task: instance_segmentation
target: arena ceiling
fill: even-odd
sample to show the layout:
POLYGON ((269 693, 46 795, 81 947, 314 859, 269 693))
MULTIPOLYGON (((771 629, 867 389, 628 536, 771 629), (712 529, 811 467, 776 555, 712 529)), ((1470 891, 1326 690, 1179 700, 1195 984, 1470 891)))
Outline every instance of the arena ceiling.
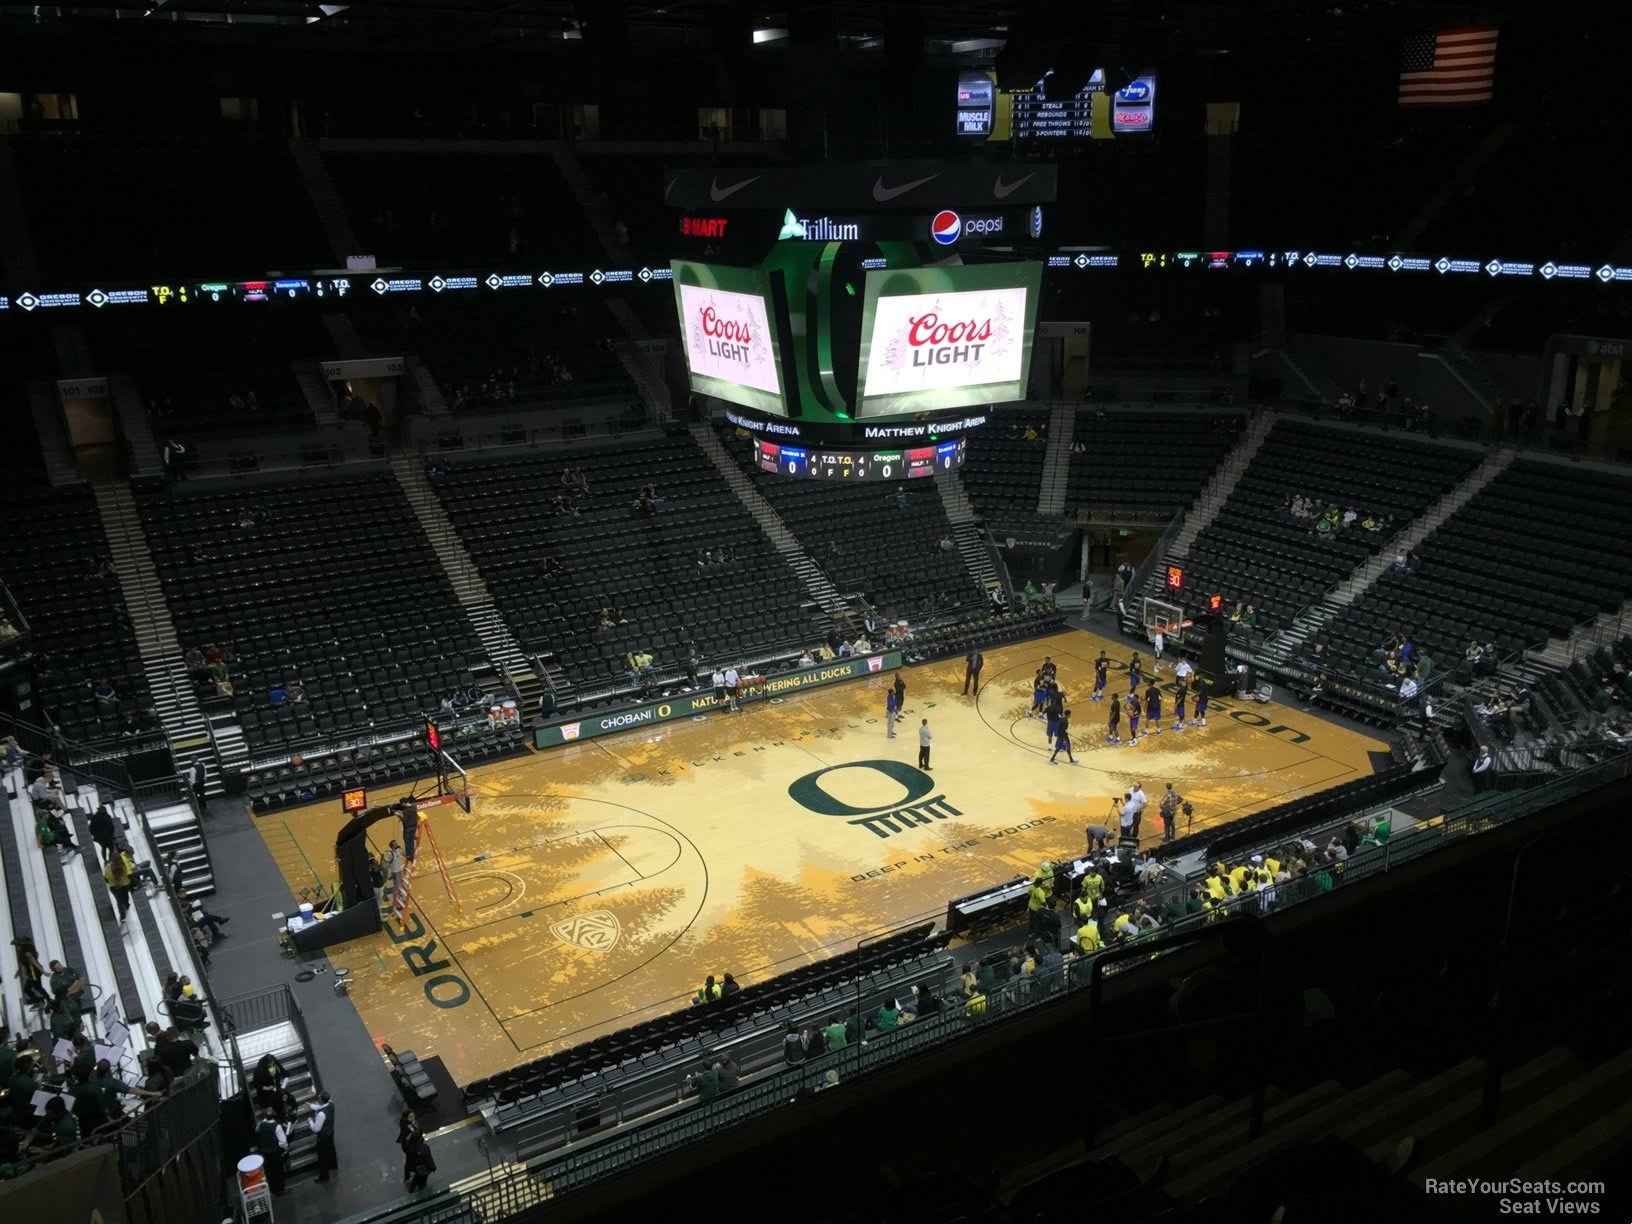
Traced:
MULTIPOLYGON (((450 38, 460 43, 538 38, 656 49, 663 45, 716 51, 779 43, 831 29, 841 42, 865 49, 898 49, 909 41, 917 50, 990 59, 1005 53, 1024 56, 1032 42, 1057 54, 1061 45, 1107 45, 1128 49, 1154 61, 1236 53, 1264 63, 1282 56, 1350 57, 1407 32, 1486 22, 1538 21, 1538 7, 1503 1, 1478 5, 1401 0, 1015 0, 978 3, 973 0, 813 0, 753 3, 743 0, 203 0, 77 0, 70 4, 26 4, 0 0, 0 19, 14 25, 49 25, 114 21, 132 24, 237 30, 309 27, 314 37, 345 32, 400 40, 450 38)), ((1568 2, 1545 6, 1545 19, 1554 27, 1576 6, 1568 2)), ((1581 5, 1583 23, 1602 23, 1607 5, 1581 5)))

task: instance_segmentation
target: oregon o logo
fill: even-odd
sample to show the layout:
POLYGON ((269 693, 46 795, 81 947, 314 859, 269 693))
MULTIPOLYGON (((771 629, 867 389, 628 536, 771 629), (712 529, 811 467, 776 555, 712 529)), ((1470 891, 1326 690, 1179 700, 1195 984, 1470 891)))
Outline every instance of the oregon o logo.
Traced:
POLYGON ((848 823, 865 828, 878 837, 883 838, 962 813, 947 803, 943 794, 930 795, 936 785, 929 775, 913 766, 891 760, 871 760, 830 766, 803 776, 788 786, 789 796, 804 809, 819 815, 845 818, 848 823), (903 793, 884 802, 858 806, 835 796, 823 784, 824 777, 842 770, 867 770, 901 788, 903 793))
POLYGON ((933 779, 915 767, 891 760, 873 760, 830 766, 806 775, 788 787, 790 797, 809 811, 828 816, 856 817, 913 803, 934 789, 933 779), (851 769, 869 769, 901 786, 907 792, 903 796, 885 803, 857 807, 836 798, 823 787, 821 780, 828 774, 851 769))

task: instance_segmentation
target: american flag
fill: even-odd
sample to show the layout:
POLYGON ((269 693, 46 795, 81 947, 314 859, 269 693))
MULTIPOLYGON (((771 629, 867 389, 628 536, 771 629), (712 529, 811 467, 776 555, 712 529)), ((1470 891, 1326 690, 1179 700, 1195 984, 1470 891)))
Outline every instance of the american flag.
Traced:
POLYGON ((1467 106, 1491 102, 1498 30, 1494 26, 1445 30, 1406 38, 1404 49, 1398 99, 1401 106, 1467 106))

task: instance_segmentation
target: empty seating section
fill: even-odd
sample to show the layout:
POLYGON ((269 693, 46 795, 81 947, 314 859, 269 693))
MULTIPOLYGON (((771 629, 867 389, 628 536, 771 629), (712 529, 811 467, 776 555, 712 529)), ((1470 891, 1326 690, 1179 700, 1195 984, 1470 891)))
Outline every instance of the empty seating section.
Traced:
POLYGON ((1189 506, 1237 440, 1246 420, 1238 413, 1193 410, 1169 412, 1082 408, 1077 411, 1065 506, 1068 513, 1083 509, 1106 510, 1170 517, 1189 506))
POLYGON ((1632 476, 1521 458, 1417 546, 1420 563, 1410 575, 1388 572, 1324 632, 1327 653, 1355 668, 1368 667, 1371 653, 1391 633, 1412 634, 1419 649, 1428 651, 1442 668, 1456 666, 1470 639, 1496 643, 1504 655, 1567 635, 1574 625, 1619 608, 1632 592, 1632 476))
POLYGON ((638 400, 638 394, 609 342, 616 321, 599 301, 539 300, 527 294, 495 295, 485 292, 456 301, 427 300, 408 310, 393 303, 361 304, 352 311, 362 335, 376 352, 415 353, 426 363, 453 411, 510 410, 574 400, 638 400))
POLYGON ((1047 318, 1087 321, 1092 325, 1091 380, 1097 389, 1109 376, 1124 372, 1144 380, 1165 375, 1191 384, 1216 377, 1221 384, 1229 380, 1233 345, 1249 337, 1259 314, 1254 281, 1233 277, 1208 277, 1199 273, 1163 275, 1131 268, 1099 271, 1079 278, 1060 277, 1047 280, 1047 318))
POLYGON ((218 136, 169 139, 55 134, 38 140, 15 142, 22 201, 45 276, 70 283, 132 281, 149 284, 248 279, 264 273, 332 266, 334 257, 285 140, 218 136))
POLYGON ((664 201, 663 165, 651 158, 596 155, 580 157, 586 176, 606 201, 609 220, 624 227, 628 249, 639 258, 660 259, 665 267, 670 256, 691 246, 700 258, 709 244, 719 251, 734 237, 731 229, 748 230, 745 218, 727 219, 718 240, 692 239, 680 233, 680 213, 668 208, 664 201))
POLYGON ((1578 259, 1589 264, 1614 248, 1626 231, 1624 212, 1595 193, 1571 193, 1565 200, 1554 200, 1546 184, 1526 177, 1526 169, 1545 159, 1566 163, 1572 159, 1592 156, 1593 150, 1621 138, 1620 123, 1595 117, 1585 123, 1543 107, 1546 122, 1520 124, 1450 202, 1432 218, 1417 244, 1422 250, 1467 250, 1479 254, 1513 250, 1515 234, 1522 237, 1512 258, 1578 259), (1545 214, 1549 220, 1545 236, 1536 219, 1545 214))
POLYGON ((1262 248, 1375 249, 1386 244, 1420 206, 1425 195, 1445 179, 1476 144, 1484 132, 1436 124, 1429 128, 1363 134, 1353 131, 1341 142, 1322 132, 1268 130, 1242 133, 1231 140, 1230 229, 1237 246, 1262 248))
POLYGON ((1212 522, 1198 536, 1187 558, 1186 600, 1194 608, 1211 592, 1256 607, 1260 631, 1285 628, 1301 609, 1311 605, 1472 470, 1483 456, 1477 449, 1439 446, 1409 435, 1321 427, 1284 419, 1276 424, 1212 522), (1393 521, 1391 528, 1366 532, 1356 523, 1325 538, 1315 530, 1316 519, 1292 517, 1286 505, 1295 494, 1356 511, 1359 516, 1385 516, 1393 521))
POLYGON ((956 548, 941 548, 954 532, 931 480, 907 482, 873 481, 846 486, 823 480, 797 479, 759 471, 753 464, 750 440, 733 432, 725 434, 724 444, 750 471, 756 486, 842 594, 859 593, 889 616, 911 620, 928 612, 985 606, 986 596, 964 564, 956 548))
POLYGON ((198 302, 172 311, 97 317, 83 322, 100 367, 109 373, 134 375, 156 433, 187 438, 196 434, 235 430, 284 431, 313 426, 313 411, 293 373, 292 360, 315 360, 333 356, 332 340, 311 308, 273 302, 255 307, 198 302))
POLYGON ((1035 510, 1038 502, 1042 469, 1048 446, 1047 427, 1049 412, 1041 408, 995 413, 986 427, 970 434, 963 480, 971 501, 982 513, 997 510, 1035 510))
POLYGON ((573 688, 631 686, 627 654, 648 650, 660 674, 681 671, 689 642, 704 660, 745 662, 754 653, 810 644, 821 638, 798 582, 706 456, 688 436, 634 441, 614 447, 443 460, 445 475, 432 477, 438 495, 498 602, 507 622, 526 650, 555 655, 573 688), (582 471, 591 484, 576 513, 556 511, 553 503, 566 492, 560 478, 568 468, 582 471), (640 515, 631 506, 643 486, 651 484, 658 501, 651 516, 640 515), (621 612, 610 629, 598 628, 603 607, 621 612), (724 549, 730 560, 704 560, 724 549))
MULTIPOLYGON (((1089 147, 1077 147, 1069 156, 1062 150, 1058 159, 1059 201, 1100 202, 1105 210, 1084 219, 1086 230, 1071 232, 1094 241, 1108 240, 1171 249, 1177 244, 1199 242, 1203 229, 1207 153, 1200 133, 1182 133, 1167 127, 1156 141, 1149 137, 1096 142, 1089 147), (1137 206, 1123 207, 1114 204, 1116 184, 1139 184, 1137 206)), ((1067 231, 1063 212, 1045 206, 1043 240, 1058 239, 1067 231)))
POLYGON ((117 576, 111 569, 110 551, 89 489, 51 490, 42 473, 34 477, 21 462, 12 471, 0 500, 0 572, 32 631, 39 699, 46 713, 68 738, 86 743, 129 732, 154 730, 147 682, 117 576), (102 680, 112 683, 113 693, 97 695, 102 680))
POLYGON ((517 264, 548 255, 570 255, 577 258, 602 250, 550 154, 534 150, 512 153, 444 153, 427 148, 403 153, 361 153, 324 150, 324 160, 356 233, 382 265, 403 263, 472 269, 517 264))
MULTIPOLYGON (((366 470, 294 483, 241 484, 139 499, 144 526, 183 649, 219 646, 231 652, 232 700, 253 753, 408 719, 437 707, 443 693, 474 687, 473 668, 485 668, 475 634, 400 487, 388 471, 366 470), (279 704, 270 704, 278 688, 286 694, 279 704)), ((207 680, 199 680, 207 698, 213 690, 207 680)))

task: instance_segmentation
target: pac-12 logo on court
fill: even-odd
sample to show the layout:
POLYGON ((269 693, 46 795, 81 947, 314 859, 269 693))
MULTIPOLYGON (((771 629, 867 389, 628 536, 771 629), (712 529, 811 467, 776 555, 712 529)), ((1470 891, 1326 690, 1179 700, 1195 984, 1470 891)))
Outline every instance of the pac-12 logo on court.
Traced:
POLYGON ((788 786, 789 797, 805 809, 820 815, 843 817, 850 824, 865 828, 881 839, 963 813, 946 802, 944 794, 929 795, 936 785, 927 773, 905 763, 889 760, 871 760, 831 766, 805 775, 788 786), (870 802, 859 806, 838 797, 827 788, 829 784, 837 785, 859 800, 870 791, 885 793, 900 789, 885 802, 870 802))
POLYGON ((616 915, 604 910, 597 910, 588 913, 575 916, 553 923, 550 927, 551 934, 564 943, 591 951, 608 951, 615 946, 621 936, 621 926, 616 915))

